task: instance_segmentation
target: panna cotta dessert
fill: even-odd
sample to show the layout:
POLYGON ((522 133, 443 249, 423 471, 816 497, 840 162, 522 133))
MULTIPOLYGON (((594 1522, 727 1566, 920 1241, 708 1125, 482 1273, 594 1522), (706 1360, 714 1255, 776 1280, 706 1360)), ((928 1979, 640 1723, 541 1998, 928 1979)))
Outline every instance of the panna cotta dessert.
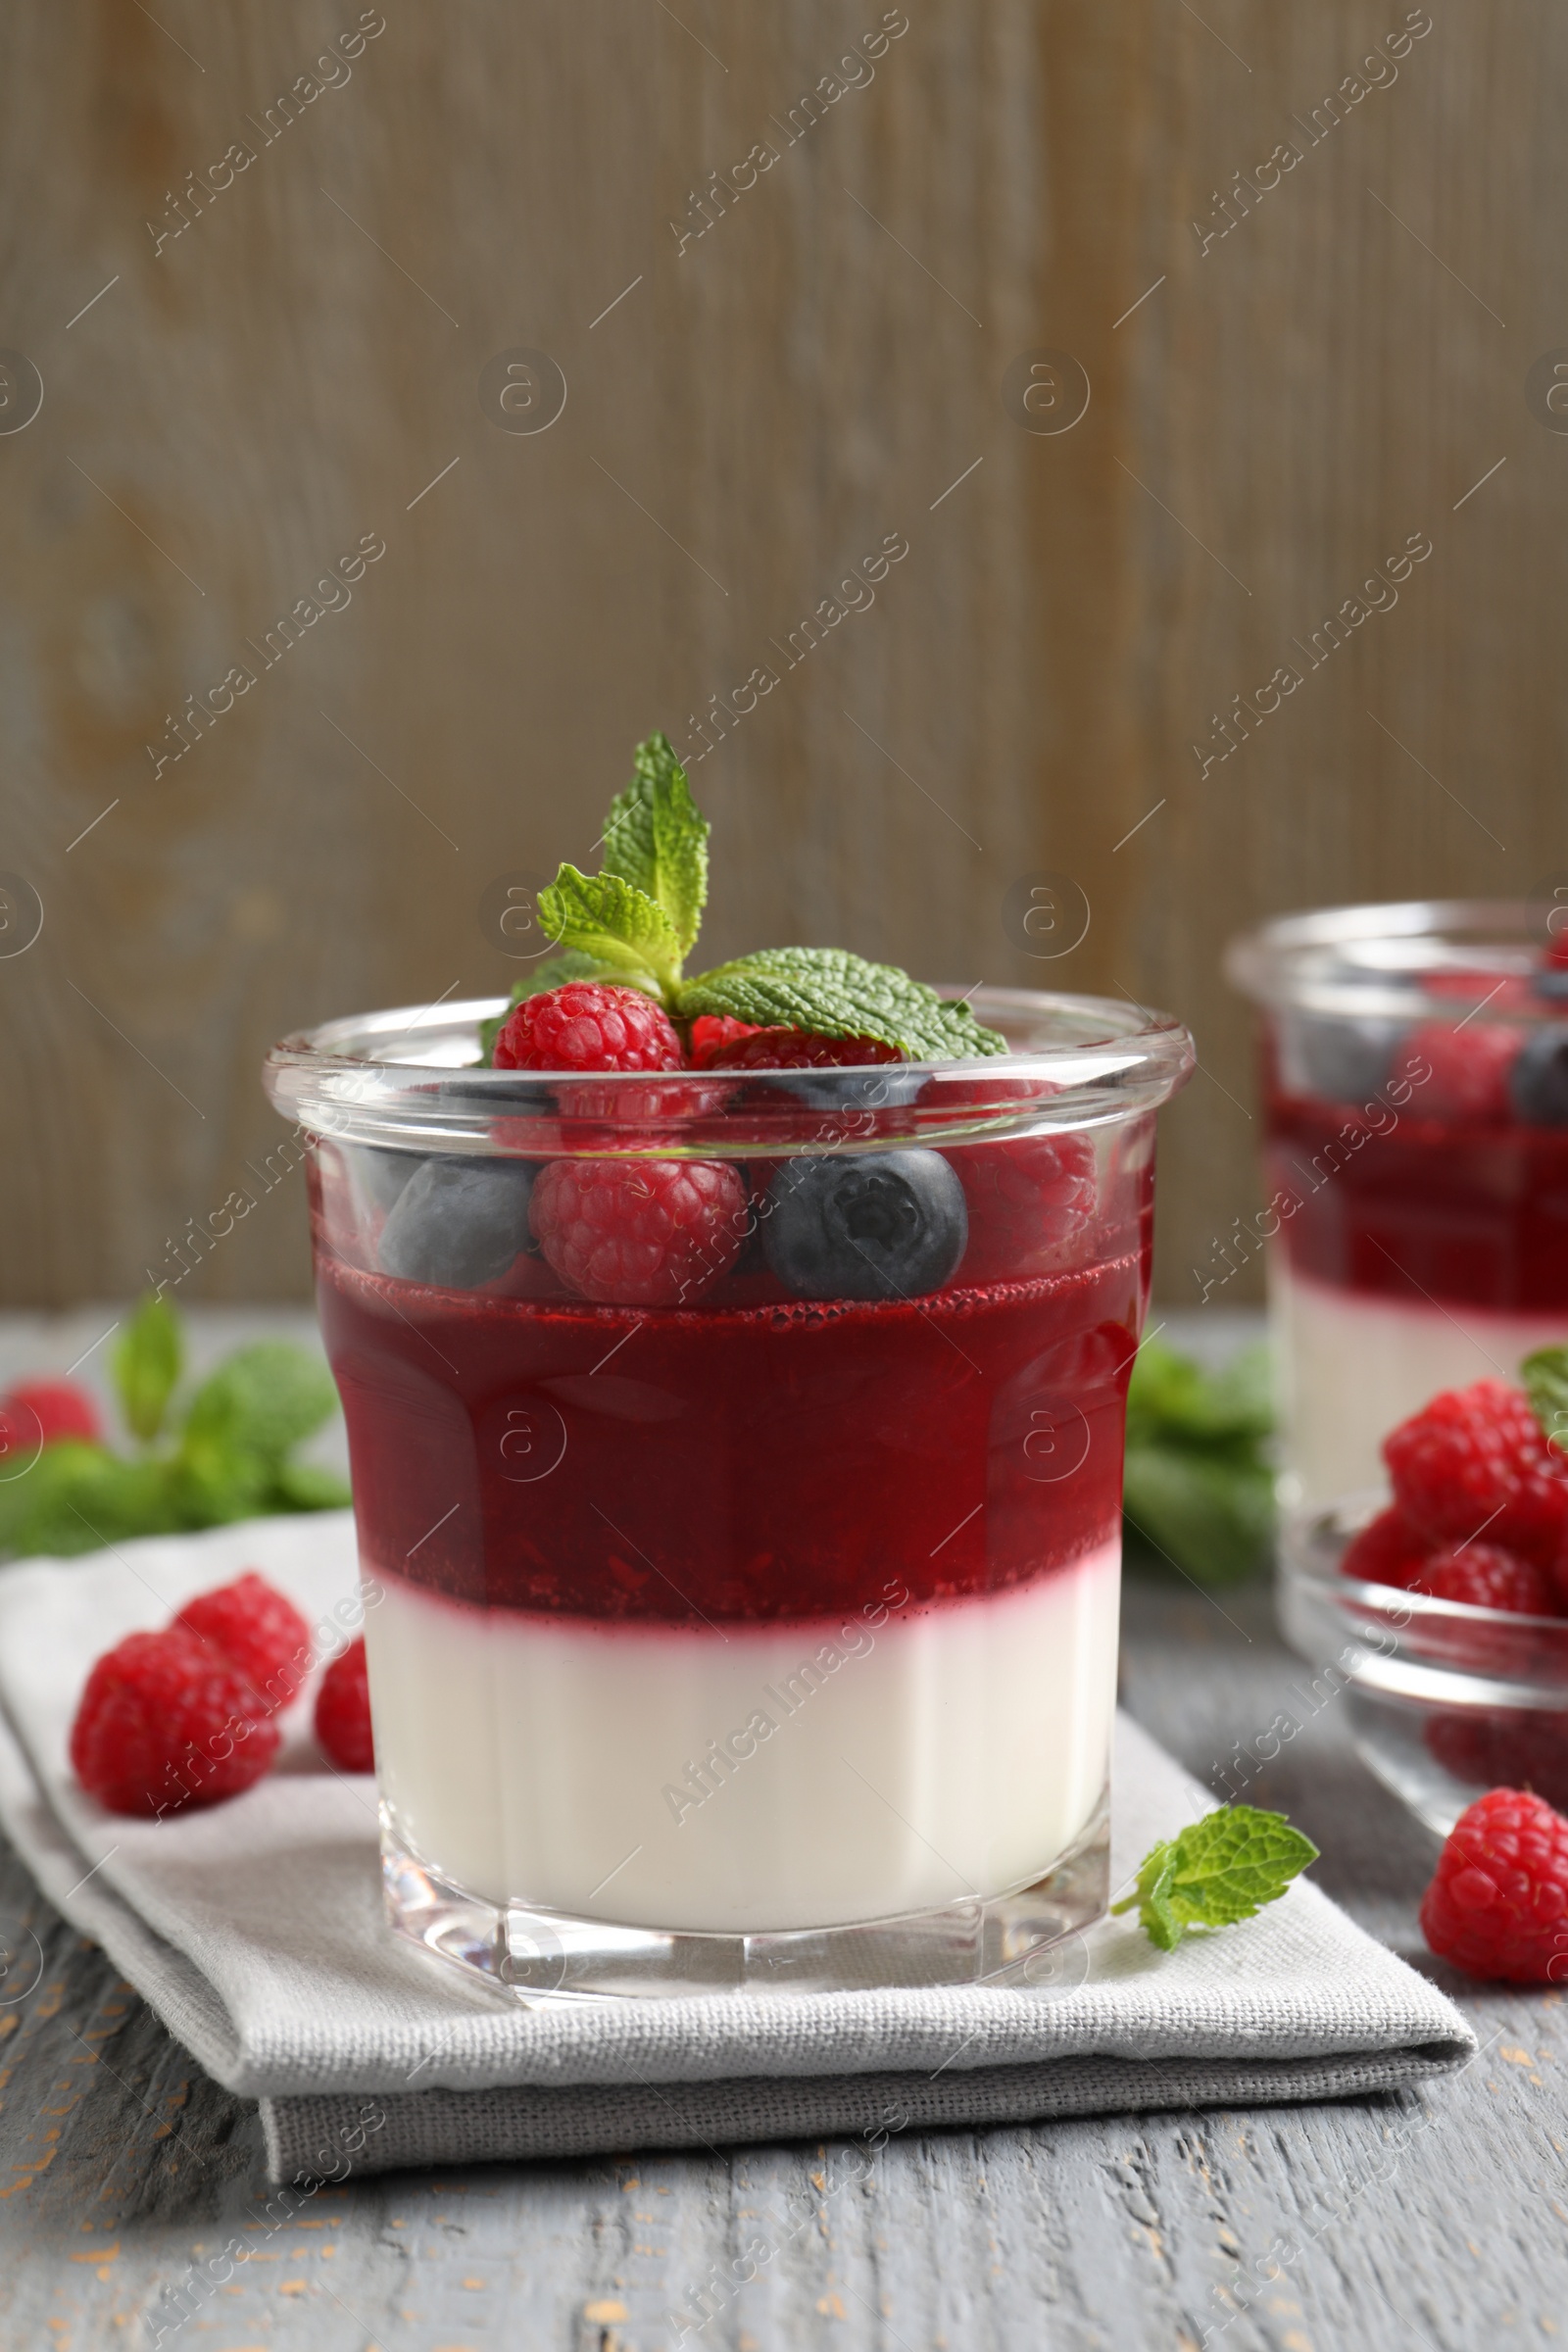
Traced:
POLYGON ((1106 1788, 1115 1694, 1123 1405, 1149 1296, 1155 1110, 1192 1067, 1186 1032, 1139 1007, 983 989, 960 1001, 837 951, 780 950, 682 978, 706 884, 705 830, 668 745, 654 737, 606 825, 607 867, 540 894, 553 954, 513 996, 335 1023, 273 1050, 269 1091, 307 1134, 319 1314, 349 1431, 389 1907, 402 1931, 529 1995, 967 1979, 1008 1966, 1097 1915, 1105 1901, 1106 1788))
POLYGON ((1382 1440, 1439 1390, 1515 1374, 1523 1356, 1568 1337, 1568 948, 1526 904, 1455 903, 1352 907, 1280 919, 1232 947, 1230 972, 1263 1005, 1264 1206, 1243 1248, 1265 1245, 1290 1498, 1314 1509, 1380 1481, 1382 1440))

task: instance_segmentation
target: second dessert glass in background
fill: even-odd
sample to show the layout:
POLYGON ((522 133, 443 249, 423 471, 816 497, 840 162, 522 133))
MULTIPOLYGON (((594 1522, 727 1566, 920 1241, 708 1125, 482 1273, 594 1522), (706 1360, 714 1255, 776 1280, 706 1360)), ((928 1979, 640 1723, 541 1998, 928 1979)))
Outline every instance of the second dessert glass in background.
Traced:
POLYGON ((1440 1389, 1514 1374, 1523 1355, 1568 1337, 1568 940, 1557 941, 1548 911, 1521 902, 1446 902, 1342 907, 1279 918, 1231 946, 1228 974, 1262 1006, 1266 1204, 1257 1226, 1266 1243, 1288 1500, 1315 1509, 1379 1480, 1381 1440, 1440 1389))

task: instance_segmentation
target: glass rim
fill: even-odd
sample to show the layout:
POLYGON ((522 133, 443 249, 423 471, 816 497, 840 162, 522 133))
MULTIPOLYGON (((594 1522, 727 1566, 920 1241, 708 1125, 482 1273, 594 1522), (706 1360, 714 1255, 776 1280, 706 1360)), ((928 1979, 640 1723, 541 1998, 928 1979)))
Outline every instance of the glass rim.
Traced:
POLYGON ((1130 1000, 984 987, 938 990, 946 1000, 969 1002, 983 1021, 1007 1033, 1014 1049, 1004 1055, 789 1071, 566 1072, 491 1070, 476 1063, 478 1025, 506 1009, 505 997, 477 998, 345 1016, 283 1037, 266 1055, 262 1079, 274 1107, 308 1131, 345 1142, 398 1149, 535 1154, 535 1144, 494 1136, 496 1118, 545 1116, 580 1131, 564 1148, 581 1152, 664 1156, 695 1151, 762 1154, 825 1149, 886 1149, 892 1141, 986 1140, 1115 1122, 1154 1109, 1183 1085, 1197 1063, 1192 1041, 1183 1023, 1130 1000), (636 1105, 653 1092, 659 1099, 657 1135, 639 1145, 635 1139, 636 1105), (825 1115, 850 1129, 858 1119, 873 1131, 823 1136, 805 1132, 825 1115), (976 1090, 1000 1079, 1017 1090, 1008 1100, 986 1102, 976 1090), (574 1108, 564 1093, 567 1085, 588 1095, 594 1107, 574 1108))
MULTIPOLYGON (((1230 940, 1224 954, 1225 976, 1245 995, 1268 1010, 1295 1010, 1345 1016, 1453 1017, 1455 996, 1424 985, 1430 975, 1478 970, 1505 979, 1538 971, 1544 947, 1553 936, 1550 918, 1556 905, 1531 899, 1454 899, 1353 904, 1280 914, 1230 940)), ((1543 1002, 1539 1014, 1514 1004, 1493 1011, 1478 1006, 1479 1018, 1510 1021, 1562 1018, 1561 1003, 1543 1002)))

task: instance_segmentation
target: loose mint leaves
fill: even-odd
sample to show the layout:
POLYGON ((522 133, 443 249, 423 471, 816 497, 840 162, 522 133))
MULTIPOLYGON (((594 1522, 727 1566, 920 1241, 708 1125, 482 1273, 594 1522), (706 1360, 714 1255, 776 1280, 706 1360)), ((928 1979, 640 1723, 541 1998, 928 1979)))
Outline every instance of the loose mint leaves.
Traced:
POLYGON ((158 1438, 182 1367, 182 1345, 178 1323, 170 1305, 158 1296, 146 1297, 117 1345, 112 1359, 112 1370, 125 1423, 138 1441, 148 1446, 158 1438))
POLYGON ((1269 1556, 1275 1525, 1274 1474, 1266 1443, 1274 1421, 1267 1349, 1247 1349, 1220 1373, 1209 1373, 1151 1336, 1134 1358, 1128 1394, 1123 1506, 1131 1548, 1147 1548, 1152 1562, 1163 1556, 1200 1585, 1235 1582, 1254 1572, 1269 1556))
MULTIPOLYGON (((562 950, 514 989, 510 1005, 571 979, 599 979, 638 988, 659 999, 674 1020, 687 1022, 702 1014, 721 1015, 761 1026, 790 1026, 831 1037, 866 1037, 891 1046, 911 1060, 982 1057, 1007 1053, 1004 1037, 981 1025, 965 1004, 950 1003, 898 968, 873 964, 844 951, 795 948, 762 951, 687 979, 681 967, 697 937, 708 889, 708 822, 693 803, 685 773, 666 737, 656 732, 636 748, 633 781, 613 802, 605 827, 606 854, 601 873, 590 877, 567 863, 538 896, 543 928, 562 950)), ((485 1063, 491 1062, 503 1017, 482 1024, 481 1047, 485 1063)))
POLYGON ((1568 1347, 1556 1346, 1537 1350, 1523 1360, 1519 1372, 1532 1409, 1547 1441, 1560 1453, 1568 1450, 1568 1347))
POLYGON ((232 1353, 198 1386, 186 1411, 170 1410, 184 1351, 179 1320, 167 1300, 149 1297, 138 1309, 116 1351, 115 1371, 122 1411, 142 1449, 130 1458, 95 1442, 65 1440, 46 1445, 29 1471, 0 1485, 0 1556, 72 1555, 138 1537, 197 1529, 256 1515, 333 1508, 349 1502, 349 1489, 331 1472, 294 1458, 294 1448, 328 1417, 336 1403, 331 1377, 318 1357, 286 1342, 260 1342, 232 1353))
POLYGON ((1190 1927, 1219 1927, 1250 1918, 1265 1904, 1278 1898, 1300 1872, 1318 1858, 1318 1848, 1281 1814, 1236 1805, 1219 1809, 1183 1829, 1175 1839, 1156 1842, 1140 1869, 1135 1892, 1110 1908, 1119 1915, 1137 1905, 1143 1926, 1157 1948, 1172 1952, 1190 1927))
POLYGON ((604 873, 621 877, 663 909, 674 933, 680 957, 689 953, 697 936, 708 892, 708 838, 710 826, 693 803, 686 775, 666 736, 656 732, 635 749, 633 781, 612 803, 605 829, 604 873))
POLYGON ((683 983, 680 990, 681 1013, 722 1015, 762 1026, 791 1026, 832 1037, 866 1036, 895 1047, 912 1061, 990 1055, 1007 1052, 1004 1038, 980 1024, 967 1005, 941 1000, 936 991, 895 967, 870 963, 847 951, 784 947, 741 957, 683 983))

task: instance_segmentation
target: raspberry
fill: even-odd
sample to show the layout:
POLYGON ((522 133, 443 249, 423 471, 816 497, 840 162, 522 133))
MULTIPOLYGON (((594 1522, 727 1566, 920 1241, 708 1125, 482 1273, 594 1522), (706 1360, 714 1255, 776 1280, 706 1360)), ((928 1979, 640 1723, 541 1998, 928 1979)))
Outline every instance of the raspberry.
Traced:
POLYGON ((367 1773, 374 1770, 374 1760, 365 1641, 361 1635, 326 1667, 318 1694, 315 1712, 315 1732, 318 1743, 332 1763, 347 1773, 367 1773))
POLYGON ((690 1035, 692 1067, 708 1068, 715 1054, 725 1048, 760 1033, 758 1026, 724 1016, 699 1015, 692 1021, 690 1035))
POLYGON ((1396 1504, 1382 1511, 1350 1540, 1340 1561, 1341 1573, 1370 1583, 1408 1591, 1424 1585, 1426 1561, 1432 1549, 1431 1539, 1413 1524, 1396 1504))
POLYGON ((247 1571, 232 1583, 196 1597, 172 1621, 226 1659, 243 1676, 269 1714, 288 1705, 297 1694, 311 1664, 312 1644, 308 1624, 291 1602, 255 1571, 247 1571))
POLYGON ((1438 1762, 1458 1781, 1483 1788, 1501 1785, 1535 1791, 1560 1810, 1568 1806, 1568 1733, 1554 1713, 1521 1709, 1438 1709, 1424 1726, 1425 1745, 1438 1762))
POLYGON ((186 1806, 212 1804, 241 1792, 265 1775, 278 1748, 280 1734, 253 1690, 231 1661, 177 1624, 162 1632, 133 1634, 98 1659, 88 1675, 71 1734, 70 1758, 82 1786, 112 1812, 157 1817, 186 1806))
POLYGON ((1095 1212, 1097 1194, 1094 1145, 1086 1135, 1067 1133, 1023 1138, 1005 1144, 969 1146, 952 1152, 952 1162, 962 1184, 969 1215, 969 1242, 963 1264, 964 1283, 1029 1277, 1066 1262, 1095 1212))
POLYGON ((903 1057, 897 1048, 867 1037, 832 1038, 787 1026, 761 1027, 711 1052, 708 1065, 712 1068, 769 1070, 808 1067, 858 1066, 899 1062, 903 1057))
POLYGON ((1422 1583, 1435 1598, 1485 1608, 1541 1616, 1555 1615, 1555 1590, 1549 1573, 1537 1563, 1491 1543, 1472 1543, 1457 1550, 1434 1552, 1422 1571, 1422 1583))
POLYGON ((1449 1835, 1421 1907, 1420 1923, 1430 1949, 1471 1976, 1514 1983, 1554 1983, 1568 1979, 1568 1822, 1536 1794, 1496 1788, 1465 1810, 1449 1835))
POLYGON ((552 1269, 574 1291, 599 1303, 673 1305, 690 1302, 731 1267, 748 1234, 746 1190, 736 1170, 722 1163, 667 1160, 558 1159, 545 1166, 535 1184, 530 1208, 530 1225, 552 1269))
POLYGON ((1465 1390, 1442 1393, 1386 1438, 1383 1448, 1396 1499, 1407 1515, 1440 1544, 1464 1544, 1481 1535, 1546 1566, 1555 1558, 1568 1529, 1568 1485, 1522 1392, 1501 1381, 1487 1378, 1465 1390))
POLYGON ((1522 1045, 1517 1031, 1499 1024, 1481 1021, 1458 1026, 1435 1020, 1418 1026, 1409 1035, 1403 1068, 1413 1078, 1412 1065, 1427 1064, 1432 1076, 1414 1082, 1411 1109, 1415 1116, 1466 1121, 1507 1117, 1509 1106, 1507 1073, 1522 1045))
POLYGON ((574 982, 522 1001, 514 1009, 497 1037, 492 1065, 499 1069, 600 1072, 678 1069, 685 1065, 679 1040, 662 1007, 638 989, 592 982, 574 982))
POLYGON ((69 1381, 42 1380, 16 1384, 0 1402, 0 1417, 14 1433, 15 1447, 48 1445, 62 1439, 75 1439, 91 1443, 102 1443, 103 1431, 95 1402, 87 1393, 69 1381))

